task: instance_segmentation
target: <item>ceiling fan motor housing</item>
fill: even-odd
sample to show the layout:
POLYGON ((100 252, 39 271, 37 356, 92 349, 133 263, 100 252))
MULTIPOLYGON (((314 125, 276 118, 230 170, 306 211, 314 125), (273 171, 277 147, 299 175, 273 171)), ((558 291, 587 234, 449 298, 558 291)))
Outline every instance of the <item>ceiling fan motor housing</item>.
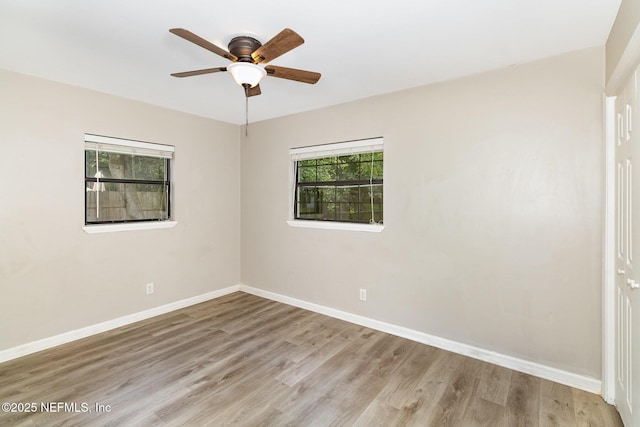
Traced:
POLYGON ((228 46, 229 52, 238 58, 238 62, 248 62, 253 63, 255 62, 252 57, 251 54, 263 45, 260 42, 254 38, 247 36, 239 36, 234 38, 229 42, 228 46))

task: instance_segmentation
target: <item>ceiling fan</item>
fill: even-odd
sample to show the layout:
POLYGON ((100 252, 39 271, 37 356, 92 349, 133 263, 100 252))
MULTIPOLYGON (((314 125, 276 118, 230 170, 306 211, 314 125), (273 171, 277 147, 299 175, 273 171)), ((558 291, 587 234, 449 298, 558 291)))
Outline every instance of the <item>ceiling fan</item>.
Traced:
POLYGON ((252 37, 246 36, 235 37, 228 43, 228 51, 214 44, 183 28, 175 28, 168 30, 172 33, 233 62, 227 66, 176 73, 170 74, 175 77, 186 77, 205 74, 228 71, 239 85, 243 87, 247 98, 261 94, 259 83, 265 76, 269 76, 311 84, 315 84, 321 77, 320 73, 290 68, 269 65, 265 67, 256 64, 265 64, 304 43, 304 39, 291 29, 286 28, 264 44, 252 37))

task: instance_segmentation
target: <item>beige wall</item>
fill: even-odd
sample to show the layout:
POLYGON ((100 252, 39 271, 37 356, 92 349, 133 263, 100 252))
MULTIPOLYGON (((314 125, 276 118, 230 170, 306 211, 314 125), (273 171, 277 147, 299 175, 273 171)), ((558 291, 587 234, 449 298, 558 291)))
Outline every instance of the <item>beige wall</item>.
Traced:
POLYGON ((592 377, 601 377, 601 315, 602 97, 604 69, 604 48, 594 48, 485 74, 250 125, 249 136, 242 143, 242 283, 267 290, 592 377), (385 137, 385 231, 374 233, 292 228, 286 224, 289 202, 289 148, 378 136, 385 137), (358 288, 368 288, 368 302, 358 301, 358 288))
POLYGON ((240 155, 238 127, 129 100, 0 70, 0 179, 2 186, 0 193, 0 350, 59 334, 237 284, 240 277, 240 196, 239 175, 240 155), (91 235, 84 233, 83 136, 84 132, 175 145, 174 189, 176 228, 91 235), (145 296, 144 284, 155 282, 155 294, 145 296))

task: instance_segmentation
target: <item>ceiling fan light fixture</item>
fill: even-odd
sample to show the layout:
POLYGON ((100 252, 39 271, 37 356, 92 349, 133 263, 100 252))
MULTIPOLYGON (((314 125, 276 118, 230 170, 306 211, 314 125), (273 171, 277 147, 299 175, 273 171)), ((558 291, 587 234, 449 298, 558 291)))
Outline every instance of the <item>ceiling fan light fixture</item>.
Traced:
POLYGON ((242 86, 247 85, 251 87, 257 86, 267 73, 265 69, 255 64, 247 62, 236 62, 226 66, 227 70, 232 76, 238 85, 242 86))

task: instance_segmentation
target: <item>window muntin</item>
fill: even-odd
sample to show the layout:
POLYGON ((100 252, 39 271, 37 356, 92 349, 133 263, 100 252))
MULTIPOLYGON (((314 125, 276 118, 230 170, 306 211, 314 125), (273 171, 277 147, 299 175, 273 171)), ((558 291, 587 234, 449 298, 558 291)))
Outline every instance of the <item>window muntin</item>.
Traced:
POLYGON ((104 137, 85 135, 85 224, 102 224, 168 220, 171 214, 170 205, 170 160, 174 147, 104 137))
POLYGON ((317 152, 310 151, 312 147, 301 149, 302 154, 292 156, 295 166, 294 220, 331 221, 361 223, 383 223, 383 168, 384 156, 381 143, 376 140, 373 144, 359 141, 325 145, 318 148, 317 152))

